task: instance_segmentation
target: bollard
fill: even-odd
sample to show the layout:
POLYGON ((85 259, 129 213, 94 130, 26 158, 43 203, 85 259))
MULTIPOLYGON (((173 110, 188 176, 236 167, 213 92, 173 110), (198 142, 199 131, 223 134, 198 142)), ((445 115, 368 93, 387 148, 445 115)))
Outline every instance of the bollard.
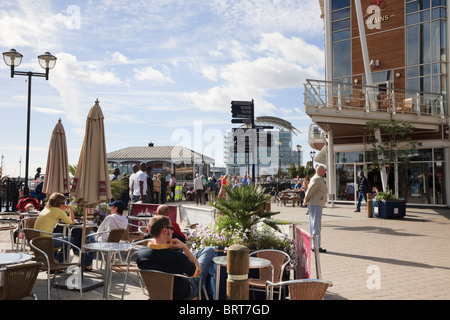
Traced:
POLYGON ((240 245, 231 245, 227 250, 227 271, 228 275, 227 282, 227 300, 249 300, 249 284, 248 280, 249 264, 249 250, 246 246, 240 245))
POLYGON ((371 218, 373 217, 373 206, 372 193, 367 193, 367 209, 368 217, 371 218))

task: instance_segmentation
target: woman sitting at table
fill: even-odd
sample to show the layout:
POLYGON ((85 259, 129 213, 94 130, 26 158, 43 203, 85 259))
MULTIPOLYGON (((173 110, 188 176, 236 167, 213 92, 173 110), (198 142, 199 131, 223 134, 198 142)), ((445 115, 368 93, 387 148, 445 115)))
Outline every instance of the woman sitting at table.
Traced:
MULTIPOLYGON (((92 231, 89 232, 85 239, 85 244, 99 242, 107 242, 109 235, 109 231, 117 229, 127 229, 128 221, 127 217, 122 215, 125 207, 125 203, 121 200, 117 200, 109 204, 111 210, 110 214, 106 217, 98 228, 94 236, 94 232, 92 231)), ((93 265, 92 265, 95 254, 95 252, 86 252, 84 257, 84 271, 93 271, 93 265)), ((74 237, 75 245, 81 246, 81 232, 77 232, 74 237)))
MULTIPOLYGON (((106 217, 98 228, 97 233, 105 232, 117 229, 127 229, 128 221, 127 217, 122 215, 125 208, 125 203, 121 200, 117 200, 109 204, 111 210, 110 214, 106 217)), ((110 233, 103 233, 97 238, 97 242, 107 242, 108 237, 110 233)))
MULTIPOLYGON (((47 232, 49 233, 53 233, 56 226, 60 221, 67 224, 72 225, 74 222, 74 212, 72 207, 65 204, 66 200, 65 196, 60 193, 53 193, 49 198, 47 204, 38 216, 34 226, 34 229, 47 232), (69 210, 69 217, 64 210, 69 210)), ((63 257, 61 252, 55 252, 55 259, 61 262, 63 261, 63 257)), ((62 243, 56 239, 54 242, 54 247, 61 247, 62 243)), ((46 237, 52 237, 52 234, 41 233, 41 236, 46 237)), ((74 241, 68 240, 72 243, 74 241)))

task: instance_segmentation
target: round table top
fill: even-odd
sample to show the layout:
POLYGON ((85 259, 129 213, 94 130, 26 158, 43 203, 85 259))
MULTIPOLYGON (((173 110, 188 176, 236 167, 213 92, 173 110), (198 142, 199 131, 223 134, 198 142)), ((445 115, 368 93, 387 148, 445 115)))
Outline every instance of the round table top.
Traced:
POLYGON ((3 266, 13 264, 22 263, 28 261, 32 259, 32 255, 27 254, 23 253, 0 253, 0 266, 3 266))
MULTIPOLYGON (((267 267, 271 265, 271 261, 263 258, 253 257, 249 257, 249 268, 263 268, 267 267)), ((227 256, 218 256, 213 258, 213 262, 221 266, 226 266, 227 264, 227 256)))
POLYGON ((84 245, 84 248, 89 250, 104 251, 126 251, 134 248, 136 246, 133 244, 124 243, 108 242, 101 242, 97 243, 88 243, 84 245))

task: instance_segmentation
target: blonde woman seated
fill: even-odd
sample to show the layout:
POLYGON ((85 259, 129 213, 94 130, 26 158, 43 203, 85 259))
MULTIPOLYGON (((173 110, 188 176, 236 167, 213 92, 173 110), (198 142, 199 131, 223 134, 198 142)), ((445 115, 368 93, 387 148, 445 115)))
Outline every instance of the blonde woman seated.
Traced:
MULTIPOLYGON (((53 233, 55 228, 60 221, 66 224, 72 225, 74 222, 74 212, 72 207, 65 204, 66 200, 65 196, 60 193, 53 193, 49 198, 47 203, 43 210, 39 214, 34 226, 34 229, 50 233, 53 233), (67 214, 65 210, 69 210, 69 217, 67 214)), ((56 251, 55 255, 55 259, 61 262, 63 261, 62 253, 56 251)), ((54 247, 61 247, 62 245, 61 241, 55 240, 54 243, 54 247)), ((46 237, 52 237, 51 234, 42 233, 41 236, 46 237)), ((70 238, 68 241, 73 242, 70 238)))

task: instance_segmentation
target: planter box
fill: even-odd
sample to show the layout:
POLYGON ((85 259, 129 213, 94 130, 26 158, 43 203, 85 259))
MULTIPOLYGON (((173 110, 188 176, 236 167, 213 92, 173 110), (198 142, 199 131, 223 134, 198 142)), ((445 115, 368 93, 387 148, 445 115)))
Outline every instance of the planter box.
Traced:
POLYGON ((383 219, 402 218, 406 215, 406 201, 392 200, 394 201, 373 201, 373 215, 383 219))

